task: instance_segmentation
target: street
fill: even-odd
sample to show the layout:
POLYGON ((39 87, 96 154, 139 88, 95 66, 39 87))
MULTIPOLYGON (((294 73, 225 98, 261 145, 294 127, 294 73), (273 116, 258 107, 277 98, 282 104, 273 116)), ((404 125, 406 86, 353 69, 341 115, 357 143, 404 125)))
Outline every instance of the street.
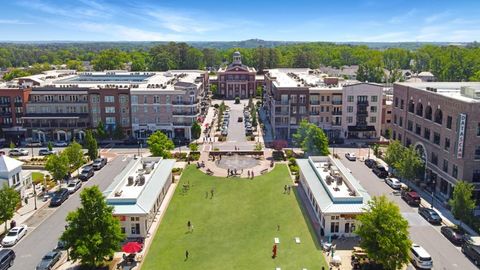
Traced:
POLYGON ((129 161, 129 158, 124 158, 120 156, 109 162, 105 167, 98 171, 96 171, 94 176, 86 182, 84 182, 82 188, 78 191, 70 196, 62 205, 56 208, 50 208, 47 206, 41 210, 29 220, 27 220, 28 228, 28 234, 19 242, 13 248, 17 256, 14 265, 11 269, 16 270, 34 269, 36 265, 40 262, 42 257, 56 246, 58 239, 63 231, 66 223, 65 219, 68 213, 76 209, 80 206, 79 192, 85 187, 89 187, 97 184, 102 192, 111 182, 114 176, 118 174, 129 161))
MULTIPOLYGON (((464 270, 477 269, 472 262, 461 253, 460 248, 455 246, 440 233, 440 226, 435 226, 430 224, 422 217, 417 212, 417 208, 411 207, 401 199, 400 195, 394 195, 393 190, 385 183, 383 179, 378 178, 363 162, 358 159, 355 162, 349 161, 345 158, 345 153, 352 152, 358 155, 358 149, 354 148, 335 148, 335 153, 339 155, 343 164, 349 169, 356 178, 372 197, 375 196, 385 195, 389 199, 398 205, 403 216, 408 220, 410 227, 410 237, 412 241, 424 247, 433 259, 434 269, 440 270, 449 270, 460 269, 464 270)), ((422 198, 427 200, 430 198, 422 198)))

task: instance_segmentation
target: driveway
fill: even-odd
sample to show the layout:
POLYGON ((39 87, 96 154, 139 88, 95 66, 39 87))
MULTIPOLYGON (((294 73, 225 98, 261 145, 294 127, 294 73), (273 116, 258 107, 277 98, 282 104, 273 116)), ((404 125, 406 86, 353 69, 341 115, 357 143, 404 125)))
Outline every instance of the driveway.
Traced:
POLYGON ((227 141, 231 143, 235 143, 240 145, 243 143, 247 142, 245 131, 245 127, 243 122, 238 122, 238 118, 241 117, 243 118, 243 110, 244 106, 249 102, 243 99, 240 104, 234 104, 234 102, 225 102, 230 108, 230 120, 228 128, 228 132, 227 141))

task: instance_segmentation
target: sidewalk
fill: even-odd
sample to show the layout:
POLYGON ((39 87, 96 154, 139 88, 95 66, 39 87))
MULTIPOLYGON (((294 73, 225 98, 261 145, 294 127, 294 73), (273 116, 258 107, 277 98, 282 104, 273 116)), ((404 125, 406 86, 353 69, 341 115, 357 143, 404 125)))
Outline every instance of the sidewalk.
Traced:
POLYGON ((273 141, 272 127, 266 116, 265 109, 264 111, 263 106, 259 111, 259 118, 261 118, 263 125, 264 123, 265 129, 265 134, 262 129, 262 132, 264 142, 268 143, 273 141))

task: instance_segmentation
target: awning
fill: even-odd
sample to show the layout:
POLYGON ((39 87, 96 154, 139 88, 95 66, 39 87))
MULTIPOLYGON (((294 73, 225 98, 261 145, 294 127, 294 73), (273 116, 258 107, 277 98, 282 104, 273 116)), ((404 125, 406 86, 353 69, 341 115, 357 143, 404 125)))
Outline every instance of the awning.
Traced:
POLYGON ((348 129, 349 132, 359 132, 372 131, 376 131, 374 126, 359 127, 357 126, 349 126, 348 129))

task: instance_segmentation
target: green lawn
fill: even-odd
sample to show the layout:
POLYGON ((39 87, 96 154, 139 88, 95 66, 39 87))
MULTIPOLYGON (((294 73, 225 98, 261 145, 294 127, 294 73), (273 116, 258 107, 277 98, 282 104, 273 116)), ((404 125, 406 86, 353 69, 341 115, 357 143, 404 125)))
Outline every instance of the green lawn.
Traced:
POLYGON ((283 269, 321 269, 322 265, 327 269, 322 252, 311 231, 294 193, 289 195, 283 194, 284 185, 291 183, 286 165, 279 165, 271 172, 254 180, 221 178, 208 176, 199 171, 192 165, 185 170, 172 200, 151 246, 143 266, 143 270, 156 269, 200 269, 204 270, 227 269, 274 269, 279 266, 283 269), (271 259, 274 237, 280 237, 277 258, 271 259), (195 229, 193 233, 188 232, 187 223, 190 219, 195 229), (184 193, 181 185, 190 182, 190 190, 184 193), (298 236, 301 240, 301 244, 296 244, 293 239, 298 236), (190 258, 185 260, 185 250, 189 250, 190 258), (214 197, 210 199, 210 191, 214 187, 214 197), (281 226, 277 232, 277 224, 281 226), (205 197, 207 191, 209 196, 205 197))
POLYGON ((40 172, 32 172, 32 181, 36 184, 38 184, 43 183, 44 179, 44 174, 40 172))

